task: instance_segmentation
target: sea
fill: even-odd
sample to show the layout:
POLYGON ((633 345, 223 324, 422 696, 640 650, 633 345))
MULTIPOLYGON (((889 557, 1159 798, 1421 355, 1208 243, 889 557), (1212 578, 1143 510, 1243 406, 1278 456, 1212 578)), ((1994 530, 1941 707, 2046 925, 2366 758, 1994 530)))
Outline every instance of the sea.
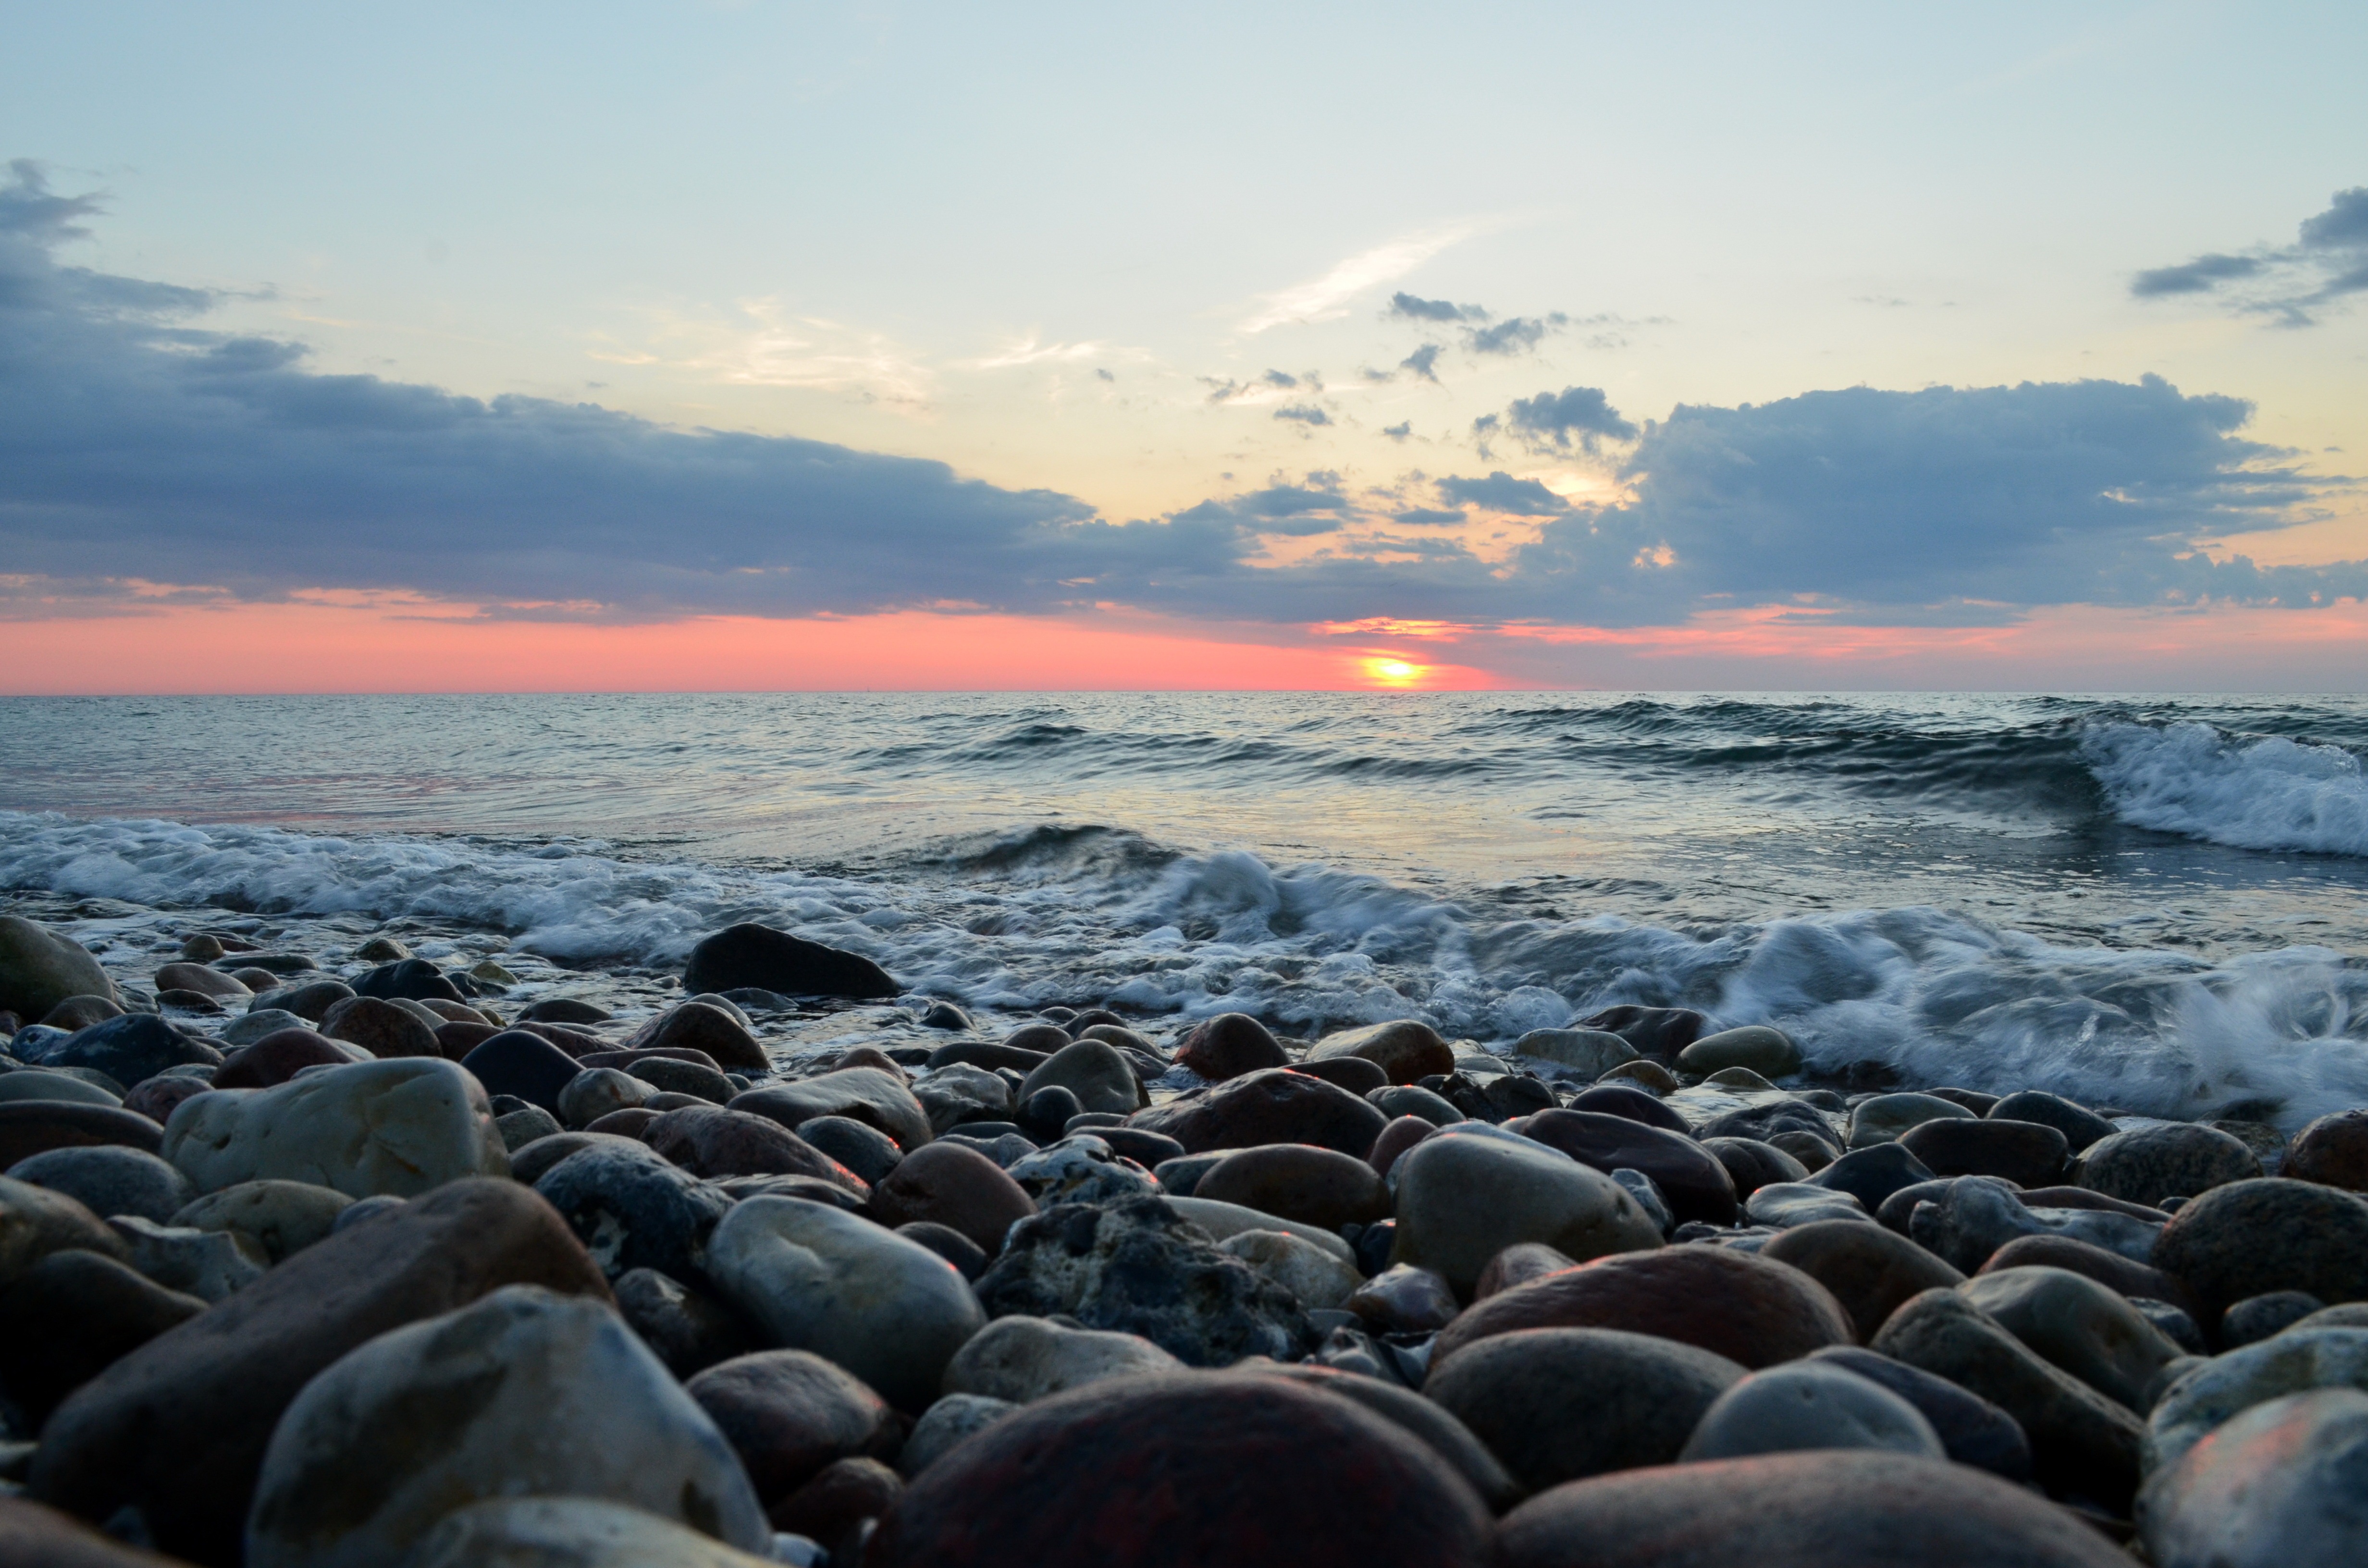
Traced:
POLYGON ((75 934, 136 985, 186 933, 211 928, 336 960, 380 929, 449 962, 494 957, 538 993, 648 999, 703 933, 750 919, 873 957, 899 981, 906 1011, 951 999, 992 1032, 1050 1005, 1112 1006, 1160 1039, 1217 1012, 1249 1012, 1291 1037, 1407 1016, 1492 1050, 1613 1004, 1680 1006, 1792 1033, 1821 1080, 2051 1090, 2141 1116, 2263 1119, 2286 1128, 2368 1098, 2368 707, 2358 698, 1500 693, 551 695, 0 699, 0 905, 75 934))

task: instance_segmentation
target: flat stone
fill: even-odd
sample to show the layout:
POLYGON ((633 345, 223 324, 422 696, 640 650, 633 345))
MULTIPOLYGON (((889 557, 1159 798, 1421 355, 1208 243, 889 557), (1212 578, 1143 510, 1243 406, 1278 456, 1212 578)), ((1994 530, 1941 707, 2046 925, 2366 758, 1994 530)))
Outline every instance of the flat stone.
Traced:
POLYGON ((1566 1108, 1577 1112, 1611 1115, 1683 1135, 1692 1136, 1685 1117, 1648 1091, 1625 1083, 1599 1084, 1578 1094, 1566 1108))
POLYGON ((869 1186, 853 1172, 779 1123, 761 1116, 701 1102, 656 1115, 639 1135, 656 1154, 705 1179, 772 1175, 811 1176, 838 1184, 861 1198, 871 1195, 869 1186))
POLYGON ((2117 1133, 2082 1151, 2071 1176, 2077 1185, 2128 1201, 2153 1206, 2174 1195, 2193 1198, 2223 1185, 2261 1177, 2260 1161, 2242 1141, 2216 1129, 2191 1123, 2167 1123, 2117 1133))
POLYGON ((1417 1019, 1402 1019, 1344 1030, 1324 1037, 1307 1053, 1310 1062, 1347 1057, 1367 1060, 1382 1069, 1390 1083, 1412 1084, 1427 1076, 1454 1072, 1453 1049, 1428 1024, 1417 1019))
POLYGON ((870 1543, 870 1568, 959 1568, 1026 1562, 1033 1568, 1184 1568, 1285 1561, 1304 1568, 1477 1568, 1488 1559, 1488 1517, 1483 1503, 1434 1449, 1395 1423, 1349 1400, 1277 1376, 1191 1374, 1095 1382, 1008 1414, 921 1470, 870 1543), (1309 1485, 1308 1456, 1322 1455, 1323 1483, 1309 1485))
POLYGON ((381 1192, 408 1197, 464 1176, 508 1175, 510 1166, 483 1086, 461 1066, 442 1060, 410 1058, 329 1067, 267 1089, 215 1091, 194 1097, 176 1110, 160 1152, 205 1192, 259 1179, 298 1180, 329 1187, 357 1198, 381 1192))
POLYGON ((1127 1124, 1173 1138, 1189 1153, 1222 1148, 1241 1149, 1273 1143, 1308 1143, 1363 1158, 1372 1149, 1386 1120, 1380 1111, 1355 1094, 1292 1069, 1256 1071, 1219 1084, 1200 1096, 1134 1113, 1127 1124))
POLYGON ((1393 1120, 1408 1116, 1417 1117, 1434 1126, 1446 1126, 1465 1119, 1465 1113, 1441 1096, 1417 1085, 1386 1085, 1366 1093, 1367 1101, 1393 1120))
POLYGON ((945 1364, 985 1320, 977 1299, 955 1267, 934 1252, 871 1221, 824 1205, 790 1198, 758 1197, 736 1203, 708 1239, 705 1271, 720 1290, 780 1346, 813 1351, 846 1369, 903 1410, 921 1411, 939 1392, 945 1364))
POLYGON ((100 1216, 132 1215, 165 1224, 197 1195, 186 1176, 158 1155, 117 1144, 56 1149, 24 1159, 7 1169, 11 1178, 65 1194, 100 1216))
POLYGON ((2352 1388, 2327 1388, 2285 1396, 2245 1410, 2214 1433, 2211 1442, 2191 1449, 2173 1468, 2153 1474, 2140 1497, 2137 1514, 2149 1561, 2158 1568, 2290 1568, 2296 1564, 2360 1562, 2368 1548, 2368 1394, 2352 1388))
POLYGON ((1291 1070, 1342 1088, 1361 1096, 1390 1085, 1390 1079, 1381 1067, 1369 1060, 1356 1056, 1338 1056, 1330 1058, 1304 1060, 1293 1063, 1291 1070))
POLYGON ((163 1129, 144 1116, 125 1108, 51 1100, 28 1100, 0 1104, 0 1169, 11 1168, 24 1161, 52 1150, 114 1145, 157 1153, 163 1143, 163 1129))
POLYGON ((2160 1392, 2147 1418, 2144 1437, 2144 1469, 2151 1477, 2177 1465, 2220 1426, 2246 1410, 2291 1394, 2342 1386, 2368 1392, 2368 1327, 2309 1327, 2298 1325, 2267 1340, 2203 1361, 2160 1392))
POLYGON ((2030 1479, 2033 1466, 2030 1444, 2020 1425, 1998 1406, 1945 1379, 1868 1349, 1853 1346, 1830 1346, 1813 1352, 1806 1364, 1832 1363, 1881 1385, 1919 1410, 1938 1436, 1949 1459, 2021 1483, 2030 1479))
POLYGON ((735 1096, 727 1108, 765 1116, 794 1131, 803 1121, 823 1116, 841 1117, 875 1129, 908 1153, 929 1142, 932 1134, 928 1115, 901 1075, 874 1067, 852 1067, 788 1083, 766 1085, 735 1096))
POLYGON ((758 1497, 768 1505, 794 1492, 833 1462, 848 1458, 894 1459, 902 1441, 902 1424, 892 1407, 860 1380, 824 1358, 801 1350, 770 1350, 742 1356, 712 1367, 688 1381, 685 1389, 735 1449, 758 1497))
POLYGON ((747 1551, 768 1551, 771 1532, 739 1460, 712 1420, 604 1302, 512 1285, 450 1313, 392 1330, 349 1354, 309 1382, 282 1416, 266 1453, 245 1534, 249 1568, 397 1568, 444 1516, 466 1502, 554 1491, 624 1504, 713 1534, 747 1551))
POLYGON ((1675 1062, 1683 1071, 1707 1074, 1729 1068, 1745 1068, 1772 1079, 1789 1075, 1801 1070, 1803 1059, 1797 1045, 1782 1031, 1766 1026, 1745 1026, 1698 1038, 1679 1052, 1675 1062))
POLYGON ((1499 1524, 1497 1568, 2128 1568, 2129 1559, 2101 1533, 2043 1498, 1981 1471, 1921 1457, 1868 1449, 1775 1454, 1607 1475, 1545 1494, 1511 1511, 1499 1524))
POLYGON ((1939 1435, 1916 1407, 1889 1390, 1835 1363, 1805 1359, 1754 1372, 1727 1387, 1699 1420, 1679 1458, 1681 1463, 1812 1449, 1872 1449, 1942 1460, 1948 1457, 1939 1435))
POLYGON ((2164 1368, 2184 1353, 2122 1296, 2085 1275, 2046 1267, 2021 1267, 1985 1272, 1962 1286, 1964 1297, 2037 1354, 2089 1386, 2138 1413, 2146 1409, 2146 1394, 2164 1368))
POLYGON ((1526 1136, 1568 1154, 1581 1163, 1607 1174, 1622 1167, 1645 1173, 1665 1197, 1676 1221, 1726 1225, 1734 1223, 1739 1210, 1734 1181, 1720 1158, 1690 1137, 1623 1117, 1574 1109, 1543 1111, 1526 1119, 1519 1131, 1526 1136))
POLYGON ((1525 1138, 1468 1136, 1450 1131, 1426 1141, 1406 1155, 1397 1167, 1396 1232, 1391 1260, 1438 1271, 1462 1294, 1468 1294, 1491 1257, 1514 1244, 1537 1241, 1579 1261, 1659 1246, 1660 1230, 1630 1195, 1608 1176, 1525 1138))
MULTIPOLYGON (((624 1071, 660 1090, 690 1095, 720 1106, 727 1104, 740 1090, 716 1064, 689 1061, 677 1056, 638 1052, 621 1065, 624 1071)), ((586 1066, 596 1064, 587 1058, 586 1066)))
POLYGON ((1745 1203, 1745 1215, 1750 1223, 1783 1229, 1800 1225, 1839 1221, 1873 1224, 1873 1217, 1852 1194, 1804 1183, 1793 1184, 1773 1183, 1758 1187, 1745 1203))
POLYGON ((2088 1108, 2062 1096, 2042 1091, 2025 1090, 2003 1097, 1984 1115, 1996 1119, 2030 1121, 2054 1127, 2065 1135, 2069 1150, 2076 1154, 2117 1131, 2111 1121, 2088 1108))
POLYGON ((1899 1304, 1928 1289, 1954 1287, 1965 1280, 1963 1273, 1910 1241, 1877 1226, 1852 1220, 1817 1221, 1782 1231, 1760 1248, 1760 1256, 1801 1269, 1824 1286, 1847 1311, 1861 1340, 1871 1339, 1899 1304))
POLYGON ((2154 1266, 2180 1278, 2189 1288, 2199 1308, 2213 1319, 2239 1300, 2274 1290, 2298 1290, 2331 1304, 2368 1299, 2368 1200, 2331 1187, 2285 1178, 2258 1178, 2214 1187, 2185 1205, 2163 1230, 2151 1256, 2154 1266))
POLYGON ((905 1157, 883 1180, 871 1197, 873 1216, 892 1228, 913 1222, 941 1223, 965 1236, 990 1257, 999 1252, 1011 1227, 1037 1211, 1037 1204, 1025 1188, 991 1161, 973 1150, 934 1142, 905 1157))
POLYGON ((162 1548, 200 1562, 235 1562, 265 1446, 288 1404, 314 1376, 347 1353, 387 1331, 468 1302, 506 1284, 536 1283, 607 1299, 600 1274, 555 1213, 529 1190, 504 1179, 453 1182, 368 1223, 346 1229, 292 1256, 245 1290, 120 1359, 66 1400, 51 1418, 33 1465, 32 1488, 43 1499, 85 1517, 108 1518, 131 1506, 162 1548))
POLYGON ((1545 1065, 1548 1069, 1592 1082, 1615 1068, 1640 1059, 1640 1053, 1622 1037, 1604 1030, 1579 1028, 1531 1029, 1513 1042, 1512 1055, 1545 1065))
POLYGON ((1737 1250, 1687 1245, 1598 1259, 1577 1267, 1539 1277, 1476 1302, 1441 1333, 1433 1350, 1435 1358, 1494 1335, 1537 1327, 1604 1328, 1650 1334, 1697 1346, 1752 1369, 1801 1357, 1827 1345, 1850 1345, 1855 1339, 1850 1320, 1830 1293, 1807 1274, 1782 1263, 1737 1250))
POLYGON ((1458 1419, 1532 1493, 1613 1470, 1672 1462, 1719 1395, 1745 1377, 1745 1368, 1715 1354, 1655 1335, 1595 1328, 1533 1328, 1490 1336, 1435 1357, 1422 1393, 1458 1419))
POLYGON ((979 1395, 1023 1405, 1103 1379, 1181 1371, 1184 1364, 1152 1342, 1136 1335, 1073 1328, 1036 1316, 1012 1315, 996 1318, 961 1348, 947 1367, 943 1386, 945 1393, 979 1395))

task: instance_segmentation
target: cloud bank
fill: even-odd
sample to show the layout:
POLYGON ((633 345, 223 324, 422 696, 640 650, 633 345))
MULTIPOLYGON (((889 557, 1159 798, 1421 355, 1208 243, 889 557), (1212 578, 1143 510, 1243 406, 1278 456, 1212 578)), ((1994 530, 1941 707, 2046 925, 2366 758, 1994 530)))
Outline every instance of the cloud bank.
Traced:
MULTIPOLYGON (((1622 441, 1621 503, 1573 506, 1531 475, 1411 476, 1365 491, 1327 472, 1144 520, 1111 521, 1070 494, 966 481, 945 465, 791 437, 671 428, 594 406, 518 397, 479 400, 420 385, 308 369, 301 347, 199 328, 212 295, 65 265, 58 257, 95 209, 22 167, 0 193, 0 612, 27 618, 131 607, 177 596, 254 601, 322 591, 400 591, 509 615, 643 621, 717 613, 792 616, 953 606, 1034 614, 1114 603, 1198 618, 1309 624, 1384 617, 1479 624, 1668 625, 1707 609, 1774 605, 1891 624, 1947 624, 2064 604, 2160 605, 2217 599, 2304 607, 2368 592, 2362 563, 2269 569, 2209 560, 2195 541, 2295 521, 2316 486, 2281 453, 2242 437, 2249 405, 2147 381, 1819 392, 1740 408, 1681 405, 1663 421, 1636 425, 1595 388, 1565 387, 1512 403, 1503 428, 1554 454, 1622 441), (1485 558, 1455 528, 1468 508, 1497 529, 1485 558), (1276 565, 1275 538, 1306 540, 1276 565)), ((1278 409, 1313 440, 1333 438, 1319 404, 1278 409)))

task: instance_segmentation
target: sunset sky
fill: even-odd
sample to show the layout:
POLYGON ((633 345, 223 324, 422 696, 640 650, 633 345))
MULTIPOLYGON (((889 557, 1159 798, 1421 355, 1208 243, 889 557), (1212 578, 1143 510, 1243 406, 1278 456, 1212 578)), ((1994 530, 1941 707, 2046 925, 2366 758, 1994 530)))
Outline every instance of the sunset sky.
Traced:
POLYGON ((0 692, 288 690, 1243 687, 2359 690, 2368 646, 2368 10, 2356 5, 1560 6, 267 6, 92 4, 11 6, 0 73, 0 692))

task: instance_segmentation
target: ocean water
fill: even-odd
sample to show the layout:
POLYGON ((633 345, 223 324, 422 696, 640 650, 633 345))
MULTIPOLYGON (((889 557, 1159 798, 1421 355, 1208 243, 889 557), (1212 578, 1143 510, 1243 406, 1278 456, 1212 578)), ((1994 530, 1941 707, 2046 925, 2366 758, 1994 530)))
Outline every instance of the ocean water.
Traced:
POLYGON ((2263 1117, 2287 1126, 2368 1097, 2368 704, 2357 699, 1504 694, 572 696, 0 699, 0 903, 76 931, 136 981, 180 931, 225 926, 324 950, 390 924, 426 953, 491 953, 543 979, 628 995, 718 925, 755 918, 874 956, 917 998, 956 998, 996 1025, 1053 1003, 1114 1005, 1157 1035, 1221 1010, 1251 1011, 1289 1034, 1409 1015, 1492 1046, 1616 1002, 1681 1005, 1793 1032, 1822 1075, 1880 1062, 1907 1083, 2043 1088, 2148 1115, 2263 1117))

